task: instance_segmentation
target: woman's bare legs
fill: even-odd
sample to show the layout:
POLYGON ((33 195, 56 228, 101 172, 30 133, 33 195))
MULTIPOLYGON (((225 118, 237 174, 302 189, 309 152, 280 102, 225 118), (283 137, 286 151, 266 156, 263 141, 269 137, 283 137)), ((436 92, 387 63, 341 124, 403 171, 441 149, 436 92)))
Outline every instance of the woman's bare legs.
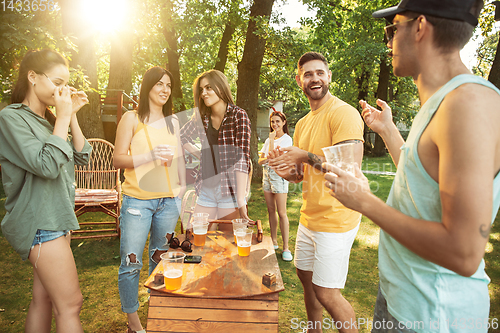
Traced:
POLYGON ((33 293, 26 320, 25 327, 25 332, 31 332, 50 333, 51 329, 52 313, 52 303, 37 274, 37 270, 33 267, 33 293))
POLYGON ((266 191, 264 191, 264 194, 266 202, 268 212, 270 228, 273 245, 277 245, 278 244, 277 239, 277 229, 278 221, 276 213, 276 197, 277 197, 274 193, 266 191))
POLYGON ((286 207, 287 201, 287 193, 275 193, 275 200, 279 218, 280 228, 281 233, 283 241, 283 251, 288 250, 289 230, 289 221, 287 215, 287 211, 286 207))
POLYGON ((30 252, 29 259, 33 266, 34 271, 33 298, 28 313, 25 329, 25 333, 45 332, 47 326, 50 333, 50 321, 48 325, 46 321, 51 320, 51 314, 48 314, 47 308, 53 310, 56 323, 56 332, 61 333, 83 333, 79 315, 83 300, 79 285, 78 277, 73 255, 69 245, 70 239, 70 235, 41 244, 34 247, 30 252))

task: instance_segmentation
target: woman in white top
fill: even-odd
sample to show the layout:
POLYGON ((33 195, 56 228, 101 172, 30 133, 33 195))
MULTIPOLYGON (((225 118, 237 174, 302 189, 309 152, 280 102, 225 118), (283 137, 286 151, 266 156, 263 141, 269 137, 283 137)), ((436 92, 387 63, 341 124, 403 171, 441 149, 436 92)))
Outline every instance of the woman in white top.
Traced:
POLYGON ((275 249, 278 249, 277 236, 277 223, 276 210, 278 213, 283 243, 283 250, 282 257, 284 261, 291 261, 293 257, 288 247, 289 229, 289 223, 287 215, 286 207, 288 188, 288 181, 277 175, 276 172, 267 165, 267 156, 270 151, 278 147, 285 148, 293 145, 292 139, 288 134, 288 130, 286 118, 283 112, 273 111, 270 116, 270 131, 269 138, 266 140, 262 150, 260 151, 261 155, 258 163, 263 166, 263 188, 268 211, 271 232, 271 236, 275 249))

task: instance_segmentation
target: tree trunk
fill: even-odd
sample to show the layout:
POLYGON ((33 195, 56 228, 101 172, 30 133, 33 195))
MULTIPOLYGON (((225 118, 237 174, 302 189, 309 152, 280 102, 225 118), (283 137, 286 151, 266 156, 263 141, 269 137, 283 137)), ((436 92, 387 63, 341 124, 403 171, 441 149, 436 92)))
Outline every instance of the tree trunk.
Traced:
MULTIPOLYGON (((358 93, 357 100, 366 100, 368 96, 368 89, 367 85, 369 81, 370 77, 370 73, 363 68, 362 74, 356 80, 358 87, 358 93)), ((364 154, 369 155, 373 155, 373 149, 371 140, 370 135, 370 131, 367 125, 364 122, 364 131, 363 136, 365 141, 364 146, 364 154)))
POLYGON ((174 103, 174 112, 184 111, 186 109, 184 104, 182 101, 183 96, 181 84, 179 58, 177 40, 177 35, 173 18, 173 10, 172 12, 173 5, 171 0, 165 0, 161 9, 163 22, 165 22, 163 32, 167 45, 167 55, 168 63, 166 67, 171 73, 174 80, 173 84, 172 97, 181 103, 174 103))
POLYGON ((386 62, 387 56, 383 54, 380 65, 380 69, 378 81, 378 85, 376 94, 376 98, 386 101, 388 100, 388 93, 389 83, 390 73, 390 69, 386 62))
MULTIPOLYGON (((380 68, 376 98, 381 99, 388 102, 388 93, 390 73, 390 69, 386 62, 388 56, 383 55, 380 62, 380 68)), ((372 156, 385 156, 386 154, 385 144, 379 134, 375 133, 375 139, 374 146, 372 152, 372 156)))
POLYGON ((369 81, 370 73, 363 68, 362 71, 361 75, 356 80, 358 87, 358 100, 366 100, 368 95, 368 89, 367 85, 369 81))
POLYGON ((250 119, 252 132, 251 139, 251 157, 254 167, 253 178, 258 179, 262 178, 262 170, 258 165, 258 148, 257 125, 257 118, 260 72, 261 67, 264 55, 266 40, 255 33, 259 30, 256 22, 268 24, 272 10, 274 0, 254 0, 250 10, 250 17, 246 35, 246 38, 242 60, 238 65, 237 94, 237 105, 245 109, 250 119))
POLYGON ((488 78, 489 81, 493 83, 496 87, 500 89, 500 54, 499 50, 500 46, 500 41, 497 45, 497 49, 495 55, 495 56, 488 78))
POLYGON ((224 72, 227 59, 229 51, 228 46, 236 29, 236 25, 237 26, 241 19, 239 11, 240 4, 241 0, 230 0, 227 16, 227 20, 221 40, 220 44, 216 63, 214 69, 224 72))
POLYGON ((230 41, 235 30, 235 26, 230 19, 226 25, 224 30, 219 49, 216 63, 214 69, 224 72, 228 54, 228 45, 230 41))
MULTIPOLYGON (((90 87, 97 90, 98 89, 97 62, 95 54, 95 36, 91 29, 87 27, 80 14, 77 2, 68 0, 58 1, 61 8, 63 27, 63 34, 76 36, 75 44, 78 46, 78 52, 72 56, 71 67, 76 68, 80 66, 87 76, 90 83, 90 87)), ((93 91, 87 91, 89 102, 76 114, 83 133, 87 138, 104 138, 104 132, 100 114, 100 97, 98 93, 93 91)))
POLYGON ((132 72, 133 60, 132 62, 134 40, 131 31, 121 31, 116 33, 111 42, 110 63, 108 89, 114 89, 123 90, 125 93, 130 94, 132 87, 132 72))

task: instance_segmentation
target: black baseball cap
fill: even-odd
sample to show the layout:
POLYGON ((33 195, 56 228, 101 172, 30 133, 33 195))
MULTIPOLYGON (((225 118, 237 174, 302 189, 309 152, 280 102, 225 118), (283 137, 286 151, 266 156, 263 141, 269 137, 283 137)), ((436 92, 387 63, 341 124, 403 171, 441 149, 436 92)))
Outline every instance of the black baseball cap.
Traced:
POLYGON ((425 14, 437 17, 467 22, 473 26, 477 26, 478 22, 477 16, 481 10, 473 10, 476 0, 403 0, 396 6, 376 11, 371 15, 376 18, 385 18, 392 23, 395 15, 407 11, 411 11, 425 15, 425 14))

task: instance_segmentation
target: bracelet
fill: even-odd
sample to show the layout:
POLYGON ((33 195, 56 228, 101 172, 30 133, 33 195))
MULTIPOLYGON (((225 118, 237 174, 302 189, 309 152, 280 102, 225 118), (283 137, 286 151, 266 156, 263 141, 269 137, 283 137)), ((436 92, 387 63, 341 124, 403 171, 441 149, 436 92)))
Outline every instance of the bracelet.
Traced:
POLYGON ((152 160, 153 162, 155 160, 155 156, 153 150, 150 151, 150 152, 152 160))

